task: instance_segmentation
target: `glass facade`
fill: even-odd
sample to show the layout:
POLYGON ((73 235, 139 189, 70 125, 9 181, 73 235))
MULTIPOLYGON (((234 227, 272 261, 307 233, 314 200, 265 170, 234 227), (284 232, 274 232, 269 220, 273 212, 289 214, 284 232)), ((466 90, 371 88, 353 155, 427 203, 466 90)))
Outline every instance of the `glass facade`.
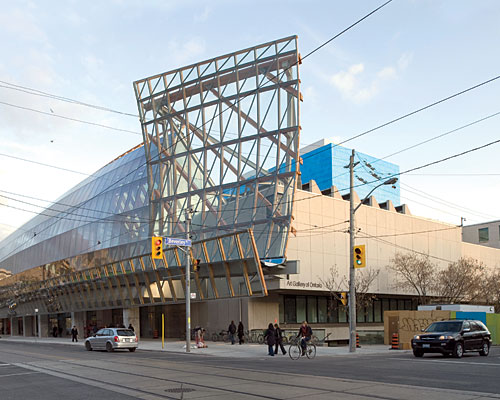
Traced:
POLYGON ((95 252, 112 247, 139 241, 148 237, 149 217, 146 162, 143 147, 139 146, 105 166, 63 195, 41 214, 33 218, 0 243, 0 267, 15 274, 30 268, 82 254, 95 252))
MULTIPOLYGON (((349 193, 349 173, 345 166, 348 165, 352 150, 341 146, 337 146, 333 144, 325 144, 325 145, 306 153, 302 155, 301 178, 303 184, 314 179, 321 191, 326 190, 335 185, 342 195, 349 193)), ((356 153, 355 162, 360 162, 355 168, 355 190, 361 200, 371 191, 373 187, 384 181, 384 177, 389 177, 399 173, 399 166, 362 153, 356 153), (377 181, 372 184, 364 184, 364 182, 372 182, 377 181)), ((373 195, 379 203, 389 200, 395 205, 400 205, 400 187, 398 181, 395 188, 388 186, 381 186, 374 191, 373 195)))
MULTIPOLYGON (((344 323, 348 322, 348 313, 347 308, 340 302, 330 296, 280 295, 280 323, 291 324, 301 324, 304 320, 310 323, 344 323)), ((357 323, 379 323, 383 322, 383 312, 390 310, 416 310, 416 304, 410 299, 392 299, 380 297, 372 302, 369 306, 357 310, 357 323)))

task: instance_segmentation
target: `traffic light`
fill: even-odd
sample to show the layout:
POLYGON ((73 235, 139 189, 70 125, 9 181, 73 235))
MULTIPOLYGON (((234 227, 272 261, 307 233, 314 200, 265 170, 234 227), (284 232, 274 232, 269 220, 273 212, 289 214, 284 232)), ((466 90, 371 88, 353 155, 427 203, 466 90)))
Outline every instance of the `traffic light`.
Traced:
POLYGON ((196 259, 194 260, 193 261, 193 270, 194 272, 198 272, 199 270, 199 268, 201 261, 200 259, 196 259))
POLYGON ((152 237, 152 258, 155 259, 162 259, 163 257, 163 238, 161 237, 152 237))
POLYGON ((347 293, 345 292, 341 292, 340 295, 340 299, 343 305, 346 306, 347 304, 348 299, 347 298, 347 293))
POLYGON ((354 246, 353 250, 354 262, 354 268, 361 268, 366 267, 366 262, 365 245, 357 245, 359 246, 354 246))

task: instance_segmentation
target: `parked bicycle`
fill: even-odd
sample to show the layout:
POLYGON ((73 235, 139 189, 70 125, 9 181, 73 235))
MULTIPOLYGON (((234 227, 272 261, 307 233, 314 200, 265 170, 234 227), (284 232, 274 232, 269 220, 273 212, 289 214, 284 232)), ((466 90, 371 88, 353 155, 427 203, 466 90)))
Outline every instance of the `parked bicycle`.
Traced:
POLYGON ((264 344, 265 340, 263 331, 259 330, 254 330, 249 332, 248 341, 248 343, 253 343, 264 344))
POLYGON ((211 338, 213 342, 221 341, 225 342, 229 342, 229 335, 227 331, 226 330, 222 330, 218 333, 213 333, 211 338))
MULTIPOLYGON (((295 338, 292 342, 289 347, 288 354, 292 360, 297 360, 303 355, 302 348, 299 338, 295 338)), ((309 359, 315 358, 316 354, 316 345, 312 341, 308 341, 306 346, 305 356, 309 359)))

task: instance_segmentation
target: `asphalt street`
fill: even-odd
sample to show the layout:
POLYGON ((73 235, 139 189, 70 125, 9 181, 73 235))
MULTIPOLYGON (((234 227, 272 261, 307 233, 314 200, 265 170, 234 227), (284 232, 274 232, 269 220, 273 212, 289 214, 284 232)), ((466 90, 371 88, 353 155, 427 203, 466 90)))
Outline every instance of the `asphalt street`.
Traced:
POLYGON ((206 398, 217 399, 284 399, 306 396, 310 399, 394 399, 443 398, 451 399, 500 398, 500 348, 493 348, 488 358, 469 353, 459 360, 435 355, 427 355, 422 359, 415 359, 411 353, 394 351, 386 354, 336 356, 321 356, 321 348, 315 360, 301 359, 294 361, 287 356, 244 358, 234 358, 147 351, 127 352, 88 352, 76 346, 4 342, 0 341, 0 399, 34 398, 41 400, 59 398, 86 399, 126 399, 131 398, 154 399, 206 398))

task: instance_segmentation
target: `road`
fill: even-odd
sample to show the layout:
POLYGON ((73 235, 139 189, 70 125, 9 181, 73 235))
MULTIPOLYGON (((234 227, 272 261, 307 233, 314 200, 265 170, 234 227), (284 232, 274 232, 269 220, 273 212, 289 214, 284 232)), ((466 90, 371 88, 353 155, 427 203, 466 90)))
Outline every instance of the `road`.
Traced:
POLYGON ((305 397, 309 400, 334 399, 432 399, 500 399, 500 348, 493 348, 489 357, 481 357, 474 354, 465 356, 460 360, 431 355, 416 360, 409 352, 389 352, 385 354, 334 356, 317 356, 315 360, 301 359, 294 361, 287 356, 248 358, 234 358, 147 351, 127 352, 87 352, 81 347, 58 345, 6 342, 0 342, 0 398, 4 400, 30 398, 41 400, 59 398, 84 399, 181 399, 196 398, 205 399, 286 399, 305 397))

